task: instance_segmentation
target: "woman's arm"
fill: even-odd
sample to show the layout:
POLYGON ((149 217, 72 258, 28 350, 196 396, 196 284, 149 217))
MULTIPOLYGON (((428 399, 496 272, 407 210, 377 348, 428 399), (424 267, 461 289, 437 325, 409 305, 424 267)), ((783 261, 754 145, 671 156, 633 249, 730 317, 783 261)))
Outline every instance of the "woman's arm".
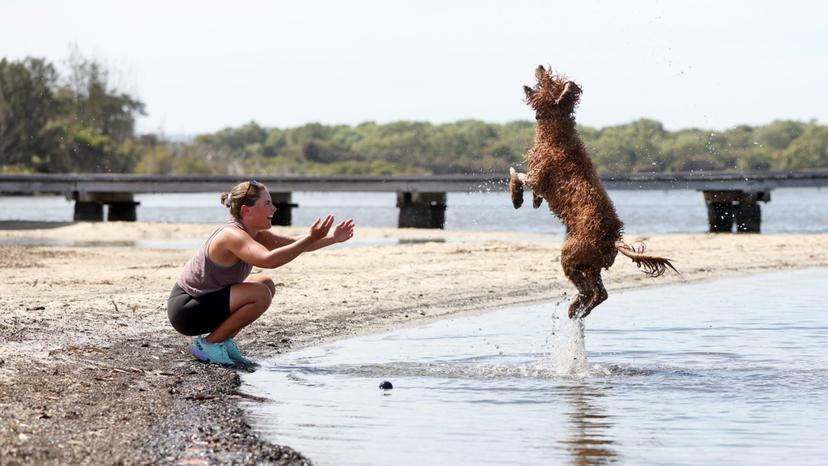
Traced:
POLYGON ((353 219, 348 219, 348 220, 340 222, 334 229, 333 233, 313 243, 306 251, 312 251, 320 249, 336 243, 338 243, 346 241, 353 237, 354 231, 354 224, 353 219))
POLYGON ((230 234, 221 234, 214 241, 218 240, 217 249, 224 249, 239 259, 256 267, 269 268, 276 268, 291 261, 318 241, 326 237, 334 218, 329 215, 323 220, 318 219, 311 225, 309 234, 301 237, 283 246, 269 250, 262 244, 241 231, 228 229, 224 230, 230 234))
POLYGON ((269 250, 271 250, 288 245, 296 241, 298 238, 281 235, 274 233, 268 230, 265 230, 260 232, 256 235, 255 240, 269 250))
MULTIPOLYGON (((346 241, 353 236, 354 228, 354 224, 353 219, 349 219, 339 223, 331 234, 317 241, 308 247, 305 251, 314 251, 331 245, 337 243, 346 241)), ((269 250, 289 245, 298 240, 296 238, 280 235, 266 230, 260 232, 254 239, 269 250)))

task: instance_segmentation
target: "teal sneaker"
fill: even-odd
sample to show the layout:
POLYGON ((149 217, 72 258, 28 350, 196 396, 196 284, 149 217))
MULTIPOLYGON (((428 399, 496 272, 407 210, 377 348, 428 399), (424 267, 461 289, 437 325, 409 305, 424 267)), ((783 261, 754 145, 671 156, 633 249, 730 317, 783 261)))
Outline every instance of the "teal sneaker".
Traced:
POLYGON ((238 347, 232 338, 230 338, 223 342, 228 355, 232 360, 239 364, 250 367, 258 367, 258 364, 244 357, 241 353, 238 347))
POLYGON ((235 363, 229 356, 224 342, 212 343, 207 342, 203 337, 199 336, 192 343, 189 348, 191 353, 199 360, 216 364, 225 365, 235 365, 235 363))

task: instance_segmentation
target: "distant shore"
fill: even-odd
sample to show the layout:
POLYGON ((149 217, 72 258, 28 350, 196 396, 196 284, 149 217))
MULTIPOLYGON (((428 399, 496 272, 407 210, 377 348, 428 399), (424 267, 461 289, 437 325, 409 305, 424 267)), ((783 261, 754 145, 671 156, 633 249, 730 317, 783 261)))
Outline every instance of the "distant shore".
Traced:
MULTIPOLYGON (((262 441, 250 429, 237 402, 247 396, 239 392, 237 372, 195 362, 185 349, 189 339, 173 332, 166 319, 166 298, 192 248, 162 249, 129 247, 133 241, 187 241, 198 245, 216 225, 105 222, 83 223, 35 229, 8 229, 0 231, 0 403, 0 455, 5 463, 22 464, 199 462, 303 464, 301 453, 262 441), (27 246, 14 244, 16 240, 47 240, 72 246, 27 246)), ((332 339, 368 331, 415 324, 462 312, 485 310, 518 303, 557 299, 575 290, 564 278, 559 265, 560 237, 538 234, 358 228, 356 239, 366 246, 342 247, 306 254, 282 268, 266 271, 278 285, 272 309, 238 337, 243 350, 259 358, 332 339)), ((650 252, 672 258, 681 275, 668 274, 659 279, 647 279, 623 256, 603 276, 611 296, 619 289, 703 280, 775 270, 828 266, 828 234, 788 235, 683 234, 679 235, 629 235, 627 241, 645 240, 650 252)), ((305 229, 287 228, 279 231, 300 235, 305 229)))

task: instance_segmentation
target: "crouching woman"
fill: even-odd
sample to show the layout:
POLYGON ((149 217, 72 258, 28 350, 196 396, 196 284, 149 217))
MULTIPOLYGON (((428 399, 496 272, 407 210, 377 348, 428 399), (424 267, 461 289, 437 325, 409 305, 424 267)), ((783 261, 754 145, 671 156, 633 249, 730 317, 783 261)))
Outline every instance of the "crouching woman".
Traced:
POLYGON ((233 339, 239 331, 260 317, 269 307, 275 293, 275 283, 265 274, 250 274, 253 267, 272 269, 288 263, 304 252, 315 250, 350 239, 354 232, 354 223, 350 219, 339 223, 329 235, 334 220, 332 215, 314 221, 307 235, 296 238, 279 235, 270 231, 272 218, 277 210, 266 187, 252 179, 237 185, 228 193, 222 193, 221 201, 230 210, 231 220, 214 231, 186 264, 170 295, 168 302, 168 316, 172 326, 181 334, 197 337, 190 346, 190 352, 200 360, 223 365, 251 365, 250 361, 243 357, 233 339))

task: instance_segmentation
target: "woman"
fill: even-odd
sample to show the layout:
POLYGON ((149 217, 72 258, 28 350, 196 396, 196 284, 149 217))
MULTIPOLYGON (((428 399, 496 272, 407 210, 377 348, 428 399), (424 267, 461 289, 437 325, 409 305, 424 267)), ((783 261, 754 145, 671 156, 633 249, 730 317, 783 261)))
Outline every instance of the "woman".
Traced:
POLYGON ((230 211, 231 221, 217 229, 204 243, 187 263, 168 300, 168 317, 173 327, 182 334, 197 337, 190 346, 190 352, 200 360, 223 365, 251 365, 250 361, 243 357, 233 339, 238 332, 261 316, 270 306, 275 290, 274 282, 265 274, 250 274, 252 267, 275 268, 290 262, 302 253, 346 241, 353 236, 354 224, 351 219, 339 223, 329 235, 334 218, 330 215, 313 223, 308 234, 295 239, 270 232, 271 221, 276 209, 264 184, 252 180, 236 185, 230 193, 222 193, 221 201, 230 211))

